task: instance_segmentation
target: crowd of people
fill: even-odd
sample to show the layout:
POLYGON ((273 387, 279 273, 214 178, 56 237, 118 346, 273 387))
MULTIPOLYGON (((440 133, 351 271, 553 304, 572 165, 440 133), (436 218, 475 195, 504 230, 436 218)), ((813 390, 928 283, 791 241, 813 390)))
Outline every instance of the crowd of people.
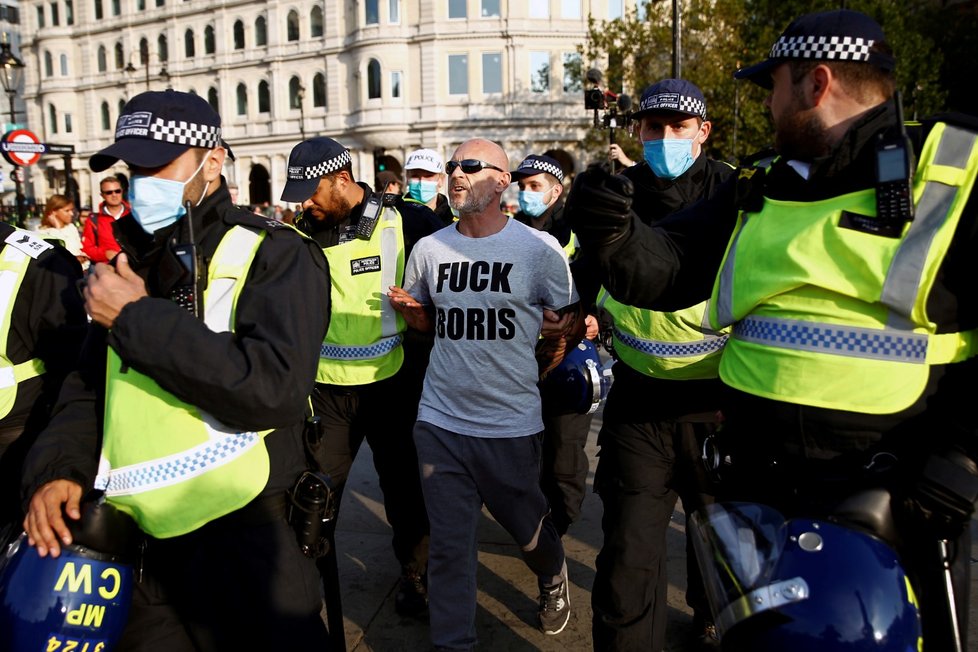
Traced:
POLYGON ((328 554, 347 478, 363 441, 370 445, 401 574, 394 603, 398 614, 427 620, 434 650, 476 648, 476 527, 483 506, 512 537, 538 583, 538 627, 558 636, 571 620, 571 585, 562 539, 579 517, 587 486, 591 410, 572 405, 548 379, 582 341, 602 339, 617 363, 599 434, 594 486, 603 506, 602 541, 591 591, 593 649, 663 651, 667 625, 666 532, 678 498, 693 516, 687 529, 687 594, 698 648, 727 650, 850 649, 837 641, 893 645, 858 649, 967 650, 970 522, 978 492, 978 428, 967 399, 976 377, 978 310, 969 281, 976 271, 978 118, 949 114, 905 127, 894 85, 895 59, 878 24, 859 12, 839 10, 805 15, 788 25, 764 60, 735 74, 769 90, 774 147, 731 167, 704 154, 713 127, 703 90, 687 79, 662 79, 645 89, 631 122, 644 154, 637 164, 612 144, 606 161, 574 174, 548 155, 531 153, 514 166, 499 143, 468 139, 447 156, 420 148, 406 158, 403 178, 385 172, 372 187, 355 176, 350 150, 332 137, 310 137, 291 149, 281 206, 243 207, 222 173, 227 155, 219 115, 200 97, 174 90, 141 93, 123 107, 115 142, 90 158, 95 173, 124 163, 132 178, 106 176, 80 236, 71 199, 54 194, 35 233, 0 224, 0 347, 0 544, 21 536, 36 558, 107 554, 138 568, 125 626, 109 643, 123 650, 332 649, 341 646, 320 615, 331 571, 328 554), (113 538, 84 525, 93 505, 114 515, 113 538), (517 187, 514 209, 502 198, 517 187))

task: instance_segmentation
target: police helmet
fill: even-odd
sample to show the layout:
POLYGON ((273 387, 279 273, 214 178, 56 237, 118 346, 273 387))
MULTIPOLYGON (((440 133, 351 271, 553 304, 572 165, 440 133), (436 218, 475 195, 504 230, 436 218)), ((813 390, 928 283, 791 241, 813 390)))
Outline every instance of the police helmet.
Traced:
MULTIPOLYGON (((76 536, 72 544, 63 547, 58 557, 40 557, 35 547, 29 545, 25 532, 9 545, 0 559, 0 633, 0 652, 32 650, 61 650, 70 649, 108 652, 116 646, 126 623, 132 594, 133 576, 132 567, 124 556, 111 552, 99 552, 86 545, 76 536)), ((85 516, 106 511, 100 507, 83 505, 82 521, 99 521, 85 516)), ((117 544, 124 541, 124 537, 115 537, 117 544)))
POLYGON ((563 413, 590 414, 597 410, 602 400, 607 396, 611 382, 610 369, 602 370, 602 365, 596 347, 591 341, 585 339, 568 351, 560 364, 549 373, 540 385, 541 394, 550 406, 563 413))
POLYGON ((786 519, 773 508, 754 503, 725 503, 708 506, 691 518, 690 530, 723 649, 757 652, 821 652, 838 648, 856 652, 911 652, 919 649, 921 630, 916 595, 896 553, 882 541, 866 533, 834 522, 805 518, 786 519))

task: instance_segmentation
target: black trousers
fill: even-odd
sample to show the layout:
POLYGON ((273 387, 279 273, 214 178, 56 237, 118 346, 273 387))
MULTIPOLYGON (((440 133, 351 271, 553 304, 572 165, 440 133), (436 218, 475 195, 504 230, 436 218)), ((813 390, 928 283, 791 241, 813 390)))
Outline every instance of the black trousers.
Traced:
POLYGON ((549 414, 545 398, 543 408, 544 431, 542 451, 541 487, 550 505, 552 520, 559 535, 563 536, 571 525, 579 518, 585 494, 589 464, 585 449, 593 415, 572 413, 568 414, 549 414))
MULTIPOLYGON (((593 620, 592 631, 595 650, 663 650, 667 617, 666 536, 677 498, 681 497, 687 515, 713 499, 700 462, 699 448, 702 438, 715 428, 712 414, 701 415, 701 421, 674 419, 652 421, 639 419, 655 396, 649 394, 647 383, 634 371, 619 370, 616 364, 616 378, 604 410, 603 425, 598 441, 600 448, 594 486, 604 505, 602 524, 604 542, 596 561, 596 572, 592 593, 593 620)), ((687 602, 698 616, 708 617, 709 611, 698 567, 687 538, 687 602)))
POLYGON ((149 541, 144 560, 143 580, 135 585, 129 620, 118 649, 124 652, 223 652, 230 650, 330 650, 326 629, 321 616, 322 603, 320 578, 313 560, 302 555, 296 542, 294 531, 283 518, 261 524, 231 523, 224 519, 213 522, 190 534, 170 539, 149 541))
POLYGON ((366 438, 372 450, 374 465, 384 497, 385 513, 393 531, 393 548, 396 557, 405 570, 422 572, 426 569, 429 527, 422 494, 416 452, 412 435, 420 396, 420 382, 416 366, 405 365, 399 372, 390 378, 371 384, 350 387, 318 384, 313 395, 313 408, 323 418, 325 437, 319 461, 341 493, 357 453, 366 438))

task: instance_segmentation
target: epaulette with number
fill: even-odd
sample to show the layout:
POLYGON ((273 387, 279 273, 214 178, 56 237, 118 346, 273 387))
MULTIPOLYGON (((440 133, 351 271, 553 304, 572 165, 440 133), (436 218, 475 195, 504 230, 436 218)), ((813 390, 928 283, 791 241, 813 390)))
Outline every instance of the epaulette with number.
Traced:
POLYGON ((272 218, 249 211, 244 209, 229 211, 226 215, 227 222, 231 224, 235 224, 257 228, 270 233, 284 229, 293 230, 290 225, 278 221, 272 218))

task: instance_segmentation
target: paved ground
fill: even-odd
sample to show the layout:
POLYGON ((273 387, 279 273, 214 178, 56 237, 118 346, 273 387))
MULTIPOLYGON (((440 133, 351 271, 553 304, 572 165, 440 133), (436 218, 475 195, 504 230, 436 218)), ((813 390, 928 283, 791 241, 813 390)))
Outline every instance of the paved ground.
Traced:
MULTIPOLYGON (((514 652, 537 650, 572 652, 591 650, 589 590, 594 576, 594 559, 601 543, 601 502, 590 492, 585 499, 583 519, 573 525, 564 540, 571 583, 572 616, 568 627, 558 636, 545 636, 535 628, 536 580, 521 561, 518 548, 503 529, 484 513, 479 532, 479 553, 477 630, 480 650, 514 652)), ((421 651, 429 649, 427 624, 397 616, 393 607, 399 569, 390 547, 390 530, 383 513, 382 499, 368 448, 365 444, 350 476, 337 534, 340 573, 343 590, 346 641, 349 652, 382 652, 421 651)), ((683 598, 685 582, 684 515, 677 511, 668 533, 670 585, 669 589, 669 652, 686 652, 691 616, 683 598)), ((978 651, 978 599, 972 598, 971 651, 978 651)), ((596 447, 594 442, 600 425, 600 413, 593 423, 588 449, 593 477, 596 447)), ((978 578, 972 578, 972 596, 978 596, 978 578)), ((974 547, 971 558, 978 559, 978 546, 974 547)), ((978 526, 972 525, 978 541, 978 526)))

